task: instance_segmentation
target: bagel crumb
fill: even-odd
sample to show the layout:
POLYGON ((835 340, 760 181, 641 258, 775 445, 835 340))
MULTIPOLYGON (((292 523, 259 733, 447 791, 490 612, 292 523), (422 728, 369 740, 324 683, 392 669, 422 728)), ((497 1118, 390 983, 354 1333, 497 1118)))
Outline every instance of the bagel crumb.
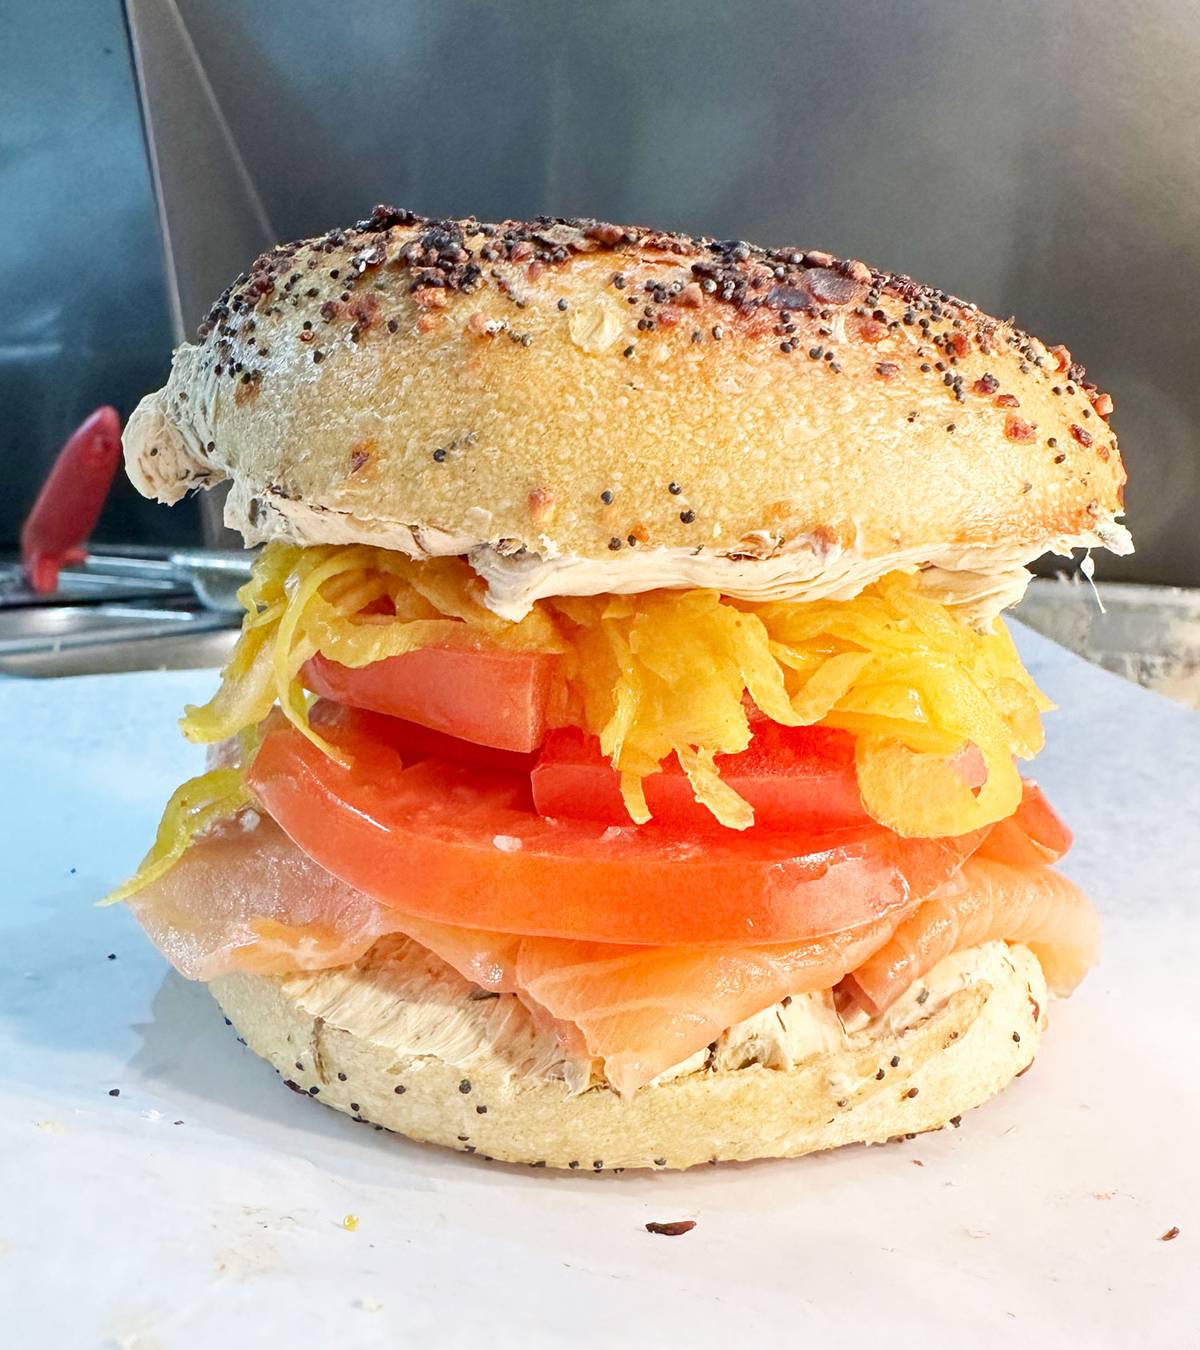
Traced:
POLYGON ((680 1221, 660 1222, 652 1221, 645 1223, 645 1228, 648 1233, 669 1236, 677 1236, 682 1235, 692 1230, 697 1226, 694 1220, 681 1220, 680 1221))

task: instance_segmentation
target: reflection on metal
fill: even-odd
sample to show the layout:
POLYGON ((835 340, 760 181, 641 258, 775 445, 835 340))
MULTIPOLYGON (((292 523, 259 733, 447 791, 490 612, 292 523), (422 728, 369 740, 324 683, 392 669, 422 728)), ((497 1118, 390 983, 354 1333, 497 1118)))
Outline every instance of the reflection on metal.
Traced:
POLYGON ((0 610, 0 674, 38 677, 104 673, 140 669, 174 669, 219 666, 225 662, 237 637, 237 629, 224 614, 198 610, 186 602, 168 602, 140 608, 129 605, 50 605, 0 610))
MULTIPOLYGON (((252 258, 277 239, 174 0, 125 0, 141 109, 164 252, 164 266, 176 346, 191 333, 211 302, 252 258)), ((206 544, 233 548, 237 538, 223 527, 221 516, 226 490, 205 493, 200 504, 206 544)))
POLYGON ((1095 664, 1192 707, 1200 709, 1200 590, 1110 583, 1100 585, 1103 612, 1091 588, 1084 583, 1048 579, 1035 581, 1014 613, 1018 619, 1095 664))
POLYGON ((130 549, 117 553, 89 553, 83 562, 62 569, 57 594, 48 597, 30 594, 18 562, 0 563, 0 675, 52 676, 137 669, 205 667, 224 663, 236 638, 242 611, 235 592, 247 578, 254 554, 244 551, 130 549))

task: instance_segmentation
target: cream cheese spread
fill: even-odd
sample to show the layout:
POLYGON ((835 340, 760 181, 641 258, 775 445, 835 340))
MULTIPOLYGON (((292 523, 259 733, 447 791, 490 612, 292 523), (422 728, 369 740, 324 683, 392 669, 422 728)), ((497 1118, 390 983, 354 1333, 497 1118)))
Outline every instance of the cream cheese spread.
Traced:
MULTIPOLYGON (((534 1077, 565 1082, 575 1093, 604 1082, 601 1062, 565 1054, 551 1019, 534 1016, 516 996, 483 993, 419 944, 401 937, 384 938, 355 967, 288 976, 289 993, 312 1015, 325 1018, 331 1025, 353 1026, 357 1035, 388 1046, 399 1057, 432 1057, 468 1072, 487 1070, 510 1080, 534 1077)), ((1000 963, 1006 960, 1007 944, 997 940, 948 955, 882 1014, 873 1018, 856 1007, 840 1007, 833 989, 790 997, 729 1027, 711 1044, 651 1080, 658 1084, 692 1075, 734 1072, 755 1065, 786 1073, 826 1053, 856 1048, 877 1037, 899 1033, 938 1013, 959 990, 998 978, 1000 963)))

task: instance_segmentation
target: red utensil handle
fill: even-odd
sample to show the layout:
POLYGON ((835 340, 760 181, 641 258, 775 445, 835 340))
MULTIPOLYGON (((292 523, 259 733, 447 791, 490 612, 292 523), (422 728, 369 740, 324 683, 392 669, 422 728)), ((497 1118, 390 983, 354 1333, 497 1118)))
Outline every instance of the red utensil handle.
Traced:
POLYGON ((21 530, 21 553, 27 583, 39 595, 55 591, 61 566, 84 557, 83 548, 105 503, 121 455, 120 420, 115 408, 104 406, 92 413, 67 440, 49 473, 21 530))

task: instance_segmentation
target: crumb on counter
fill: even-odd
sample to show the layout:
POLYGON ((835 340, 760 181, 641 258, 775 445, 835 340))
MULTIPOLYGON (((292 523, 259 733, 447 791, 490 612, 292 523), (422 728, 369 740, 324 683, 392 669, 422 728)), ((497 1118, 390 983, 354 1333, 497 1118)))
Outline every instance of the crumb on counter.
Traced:
POLYGON ((677 1236, 685 1234, 696 1227, 696 1220, 681 1220, 668 1222, 658 1222, 652 1221, 645 1224, 646 1231, 653 1234, 669 1236, 677 1236))

